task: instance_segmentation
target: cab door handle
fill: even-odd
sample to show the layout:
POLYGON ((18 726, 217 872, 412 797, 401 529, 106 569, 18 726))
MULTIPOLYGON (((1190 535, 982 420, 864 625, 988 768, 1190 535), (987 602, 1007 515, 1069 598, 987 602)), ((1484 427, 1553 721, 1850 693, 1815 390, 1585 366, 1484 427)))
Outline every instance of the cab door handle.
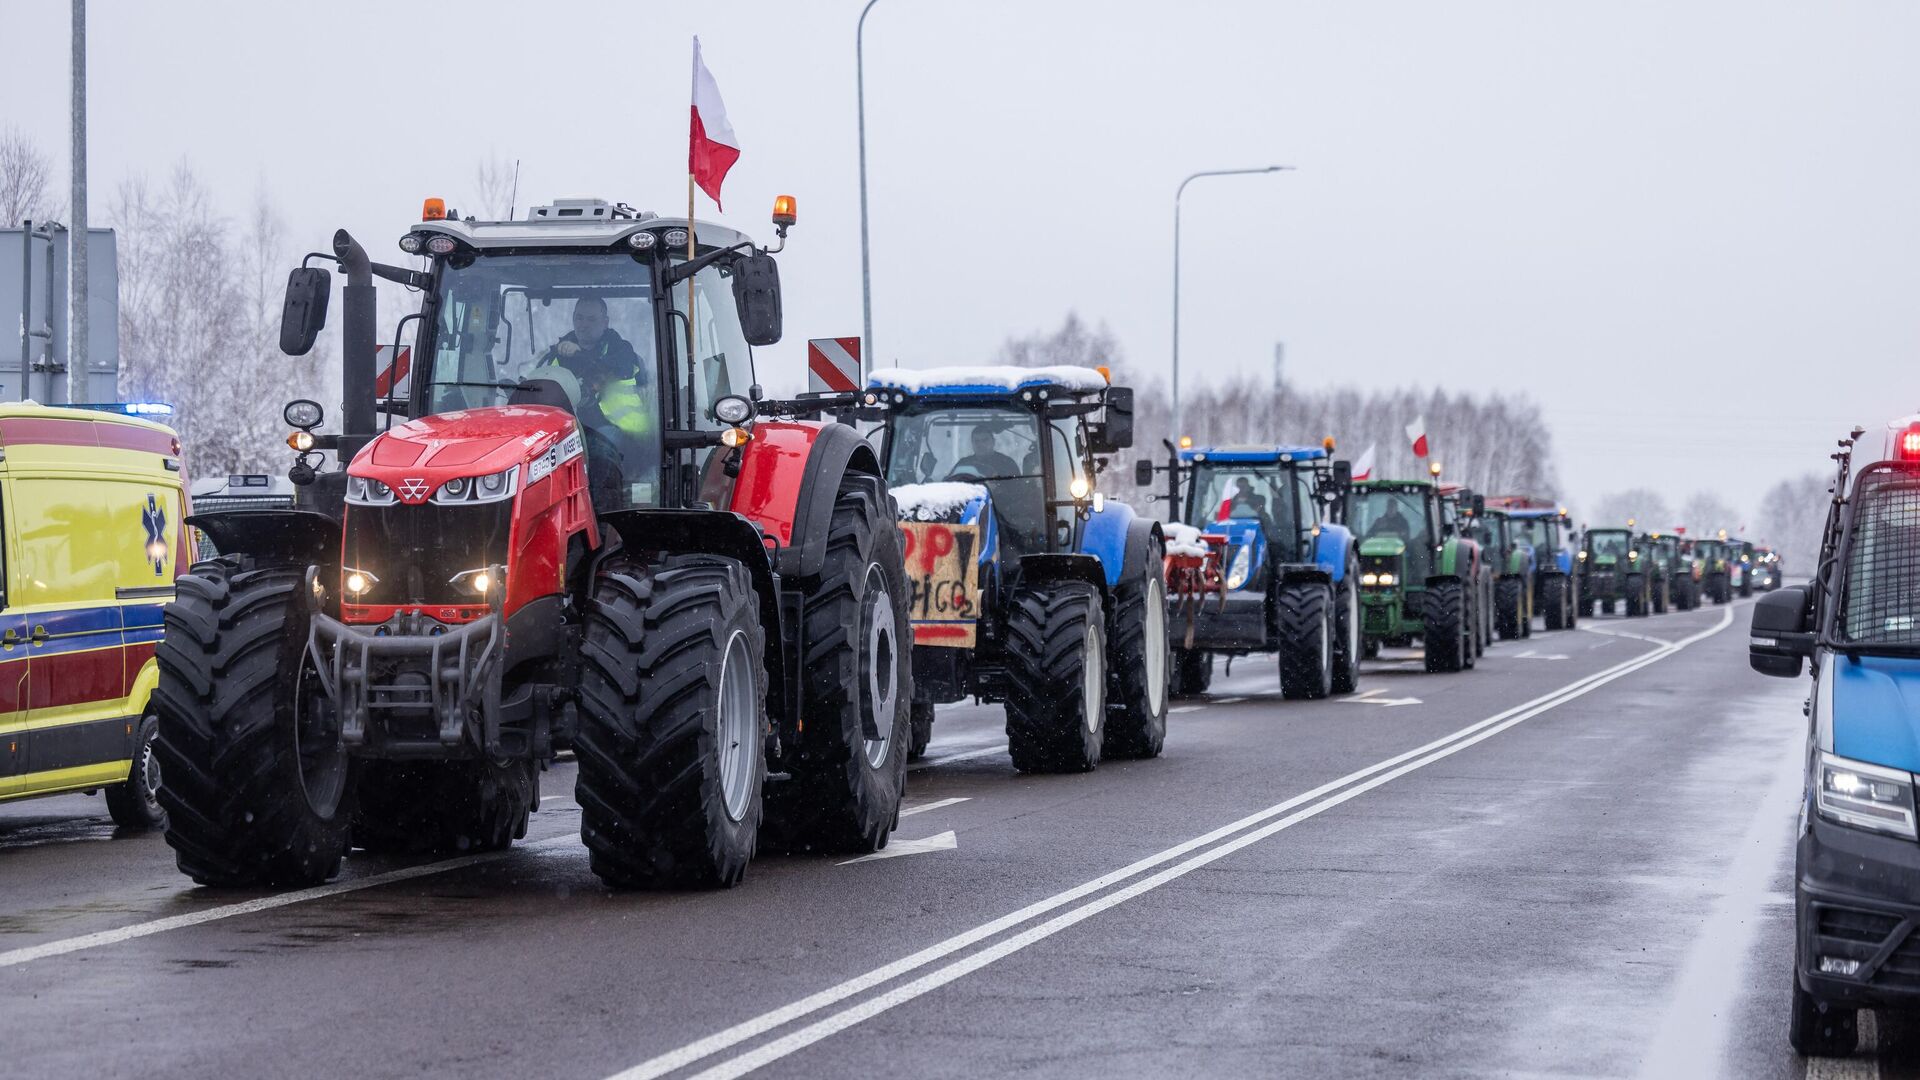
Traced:
POLYGON ((21 643, 22 639, 16 628, 10 627, 5 630, 4 634, 0 634, 0 648, 11 649, 21 643))
POLYGON ((46 642, 50 636, 44 625, 35 625, 30 636, 32 642, 36 644, 41 644, 46 642))

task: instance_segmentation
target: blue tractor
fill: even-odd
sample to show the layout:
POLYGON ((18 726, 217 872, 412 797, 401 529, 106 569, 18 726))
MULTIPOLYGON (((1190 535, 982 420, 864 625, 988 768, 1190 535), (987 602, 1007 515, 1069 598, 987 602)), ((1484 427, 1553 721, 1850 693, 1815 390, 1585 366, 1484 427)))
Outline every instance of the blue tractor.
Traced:
POLYGON ((1531 500, 1515 497, 1503 497, 1488 503, 1504 506, 1515 541, 1532 549, 1533 557, 1533 609, 1541 614, 1545 630, 1566 630, 1575 628, 1579 607, 1579 586, 1574 567, 1576 559, 1571 540, 1571 528, 1566 512, 1558 507, 1523 505, 1531 500))
POLYGON ((857 416, 880 425, 883 467, 901 519, 912 598, 914 692, 910 750, 922 754, 931 733, 935 705, 972 697, 1004 703, 1010 755, 1025 772, 1088 771, 1104 757, 1150 758, 1160 754, 1165 737, 1169 659, 1163 535, 1160 524, 1093 490, 1104 456, 1132 445, 1132 390, 1110 385, 1103 371, 1081 367, 876 370, 861 398, 857 416))
MULTIPOLYGON (((1278 653, 1282 696, 1308 700, 1356 690, 1362 651, 1358 551, 1353 534, 1341 523, 1352 472, 1347 462, 1330 460, 1330 447, 1259 445, 1179 449, 1171 466, 1170 500, 1188 525, 1225 539, 1223 596, 1180 606, 1173 684, 1176 696, 1205 692, 1216 654, 1278 653)), ((1155 465, 1136 462, 1136 484, 1152 484, 1155 465)))

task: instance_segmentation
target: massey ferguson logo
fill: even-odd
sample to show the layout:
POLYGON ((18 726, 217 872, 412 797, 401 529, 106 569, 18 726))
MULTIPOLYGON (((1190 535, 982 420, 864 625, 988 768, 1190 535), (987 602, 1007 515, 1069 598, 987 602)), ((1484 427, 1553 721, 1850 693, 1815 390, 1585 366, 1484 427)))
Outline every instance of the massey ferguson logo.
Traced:
POLYGON ((403 500, 410 503, 422 500, 427 493, 428 487, 426 481, 422 478, 405 478, 400 483, 397 490, 403 500))

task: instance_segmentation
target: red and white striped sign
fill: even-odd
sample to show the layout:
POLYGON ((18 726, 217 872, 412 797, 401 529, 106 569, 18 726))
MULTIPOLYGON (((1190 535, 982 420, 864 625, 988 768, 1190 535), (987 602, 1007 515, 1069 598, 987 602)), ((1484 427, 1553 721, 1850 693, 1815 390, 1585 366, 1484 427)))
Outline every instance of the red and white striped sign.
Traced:
POLYGON ((394 358, 394 347, 390 345, 379 345, 376 354, 376 367, 378 372, 375 384, 376 397, 403 397, 408 394, 410 385, 410 346, 402 346, 394 358))
POLYGON ((810 339, 808 343, 808 382, 810 392, 842 392, 859 390, 862 375, 861 362, 861 339, 857 337, 810 339))

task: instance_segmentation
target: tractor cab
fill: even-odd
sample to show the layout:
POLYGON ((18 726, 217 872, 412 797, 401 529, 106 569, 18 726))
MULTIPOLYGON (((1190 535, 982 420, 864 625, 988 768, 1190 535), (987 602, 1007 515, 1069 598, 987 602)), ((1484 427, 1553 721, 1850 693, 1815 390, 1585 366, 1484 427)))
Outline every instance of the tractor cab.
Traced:
POLYGON ((1536 604, 1547 630, 1571 629, 1578 617, 1578 579, 1567 514, 1564 509, 1524 496, 1498 496, 1489 500, 1501 507, 1509 520, 1517 542, 1531 549, 1536 604))
POLYGON ((1458 527, 1453 507, 1439 499, 1435 484, 1418 480, 1381 480, 1355 483, 1349 509, 1349 526, 1360 539, 1363 569, 1401 573, 1406 580, 1421 580, 1433 572, 1433 556, 1445 538, 1455 535, 1458 527), (1389 566, 1404 558, 1404 566, 1389 566))
POLYGON ((1323 525, 1337 521, 1341 499, 1328 452, 1324 447, 1261 446, 1224 446, 1180 450, 1178 460, 1187 472, 1187 498, 1183 520, 1204 530, 1227 536, 1227 589, 1263 588, 1267 563, 1304 564, 1313 562, 1315 542, 1323 525))

